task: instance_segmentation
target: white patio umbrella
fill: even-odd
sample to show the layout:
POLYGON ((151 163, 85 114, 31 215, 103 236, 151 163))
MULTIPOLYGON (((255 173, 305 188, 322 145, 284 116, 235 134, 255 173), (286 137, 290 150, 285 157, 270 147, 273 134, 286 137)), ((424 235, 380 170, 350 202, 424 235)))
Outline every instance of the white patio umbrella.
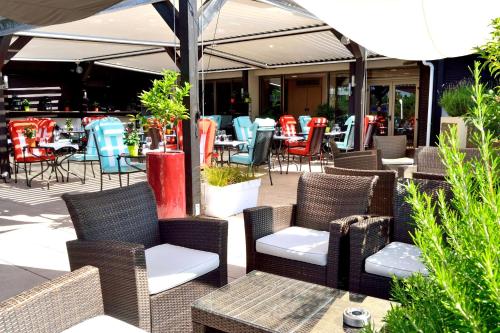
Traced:
POLYGON ((13 20, 17 22, 37 26, 44 26, 69 22, 79 20, 93 15, 122 1, 123 0, 0 0, 0 16, 13 20))
POLYGON ((375 53, 389 57, 408 60, 430 60, 467 55, 474 52, 474 47, 481 45, 488 39, 491 20, 496 17, 500 17, 500 0, 347 0, 293 0, 298 4, 342 34, 375 53))

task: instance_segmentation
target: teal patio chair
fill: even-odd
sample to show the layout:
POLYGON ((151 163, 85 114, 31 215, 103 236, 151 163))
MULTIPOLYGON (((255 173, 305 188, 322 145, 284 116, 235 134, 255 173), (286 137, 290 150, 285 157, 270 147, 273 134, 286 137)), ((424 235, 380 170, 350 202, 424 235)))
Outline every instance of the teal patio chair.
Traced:
POLYGON ((355 149, 354 148, 354 130, 355 116, 350 116, 346 121, 344 125, 347 127, 342 141, 337 141, 336 144, 338 148, 338 149, 347 151, 355 149))
MULTIPOLYGON (((252 136, 251 125, 252 127, 252 122, 249 116, 242 116, 235 118, 233 121, 233 125, 236 136, 236 139, 239 141, 249 142, 251 140, 252 136)), ((239 147, 240 151, 248 151, 248 144, 246 144, 239 147)))
POLYGON ((212 120, 216 123, 216 131, 221 129, 222 118, 221 115, 208 115, 208 116, 201 117, 204 118, 212 120))
POLYGON ((259 126, 259 122, 256 121, 251 127, 252 135, 248 145, 248 152, 241 152, 234 154, 230 157, 230 163, 233 163, 248 166, 248 171, 252 170, 254 173, 254 167, 266 164, 268 165, 268 172, 271 185, 273 185, 271 171, 270 153, 274 132, 274 126, 259 126))
POLYGON ((121 121, 116 118, 109 117, 98 120, 88 125, 93 133, 101 170, 100 174, 101 192, 103 188, 103 174, 118 174, 119 178, 120 188, 122 184, 121 174, 127 174, 127 185, 129 185, 129 174, 146 171, 146 167, 145 163, 141 163, 131 162, 130 159, 122 157, 122 155, 128 155, 127 147, 123 144, 124 127, 121 121))
POLYGON ((304 136, 307 141, 307 136, 309 132, 310 128, 308 125, 311 119, 312 119, 311 116, 307 115, 303 115, 298 118, 301 130, 301 133, 304 133, 304 136))
MULTIPOLYGON (((93 176, 95 179, 95 173, 93 165, 94 162, 99 162, 99 159, 93 133, 91 129, 92 128, 91 123, 98 120, 92 120, 85 128, 85 135, 87 142, 83 146, 83 153, 77 153, 71 156, 68 160, 68 164, 67 169, 69 174, 70 162, 79 163, 84 163, 84 171, 83 184, 86 180, 86 173, 87 163, 90 162, 90 164, 93 176)), ((69 176, 67 174, 67 179, 69 176)))

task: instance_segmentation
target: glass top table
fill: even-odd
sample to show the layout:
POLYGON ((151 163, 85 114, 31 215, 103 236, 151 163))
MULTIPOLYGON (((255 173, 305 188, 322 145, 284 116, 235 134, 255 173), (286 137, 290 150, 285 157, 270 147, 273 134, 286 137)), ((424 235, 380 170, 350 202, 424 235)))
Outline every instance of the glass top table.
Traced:
POLYGON ((391 302, 376 298, 352 293, 258 271, 253 271, 245 276, 197 300, 192 306, 193 331, 198 333, 205 332, 212 328, 226 332, 274 332, 278 333, 293 332, 314 332, 318 333, 347 332, 357 332, 360 330, 343 325, 343 311, 349 307, 360 307, 368 310, 371 314, 372 321, 377 329, 381 329, 383 316, 391 307, 391 302))

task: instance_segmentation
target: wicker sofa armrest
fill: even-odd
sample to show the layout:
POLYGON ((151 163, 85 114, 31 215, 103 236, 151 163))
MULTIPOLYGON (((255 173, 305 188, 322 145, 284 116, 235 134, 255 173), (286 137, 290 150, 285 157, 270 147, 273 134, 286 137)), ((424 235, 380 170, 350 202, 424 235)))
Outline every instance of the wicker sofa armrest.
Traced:
POLYGON ((0 303, 0 332, 30 333, 35 332, 61 332, 83 321, 104 314, 98 268, 87 266, 44 283, 0 303))
POLYGON ((333 288, 345 287, 347 283, 347 279, 349 260, 349 239, 348 234, 351 225, 364 220, 370 217, 369 215, 354 215, 332 221, 331 220, 329 227, 329 243, 327 261, 327 285, 333 288))
POLYGON ((443 174, 434 173, 424 172, 413 172, 412 174, 412 178, 415 179, 420 179, 435 180, 444 181, 446 180, 446 176, 443 174))
POLYGON ((228 223, 226 220, 201 218, 176 218, 174 219, 163 219, 159 221, 160 233, 160 238, 162 242, 194 249, 216 253, 219 255, 218 282, 217 284, 221 286, 227 284, 227 253, 228 223))
POLYGON ((71 271, 86 265, 92 265, 99 269, 105 313, 145 330, 150 331, 151 326, 150 305, 144 249, 144 245, 114 241, 88 241, 77 240, 66 242, 71 271))
POLYGON ((256 244, 256 240, 293 225, 295 220, 296 212, 296 205, 287 205, 274 207, 268 206, 262 206, 243 210, 244 217, 247 263, 247 273, 255 269, 256 244))
POLYGON ((353 292, 359 292, 360 288, 360 281, 361 275, 364 271, 364 263, 366 258, 376 253, 389 243, 390 239, 390 227, 393 218, 386 216, 379 216, 366 219, 351 225, 349 235, 350 241, 349 248, 350 246, 349 256, 350 260, 349 267, 349 290, 353 292))

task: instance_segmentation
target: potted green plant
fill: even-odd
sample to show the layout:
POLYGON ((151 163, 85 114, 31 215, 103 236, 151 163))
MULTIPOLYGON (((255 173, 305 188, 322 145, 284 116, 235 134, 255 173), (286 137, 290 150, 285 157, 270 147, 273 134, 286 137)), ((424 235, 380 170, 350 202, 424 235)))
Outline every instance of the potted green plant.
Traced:
POLYGON ((72 119, 68 118, 65 121, 65 127, 67 132, 72 132, 73 130, 73 124, 72 119))
POLYGON ((251 175, 244 169, 233 166, 215 166, 203 168, 202 175, 205 181, 204 188, 204 203, 205 209, 204 214, 210 216, 223 218, 240 213, 245 209, 257 206, 258 193, 262 180, 251 175))
POLYGON ((22 102, 22 105, 24 109, 24 111, 29 111, 30 109, 30 102, 26 99, 25 98, 22 102))
MULTIPOLYGON (((169 151, 166 150, 165 143, 163 152, 149 152, 146 156, 148 181, 154 191, 158 209, 159 218, 178 217, 185 216, 186 205, 185 196, 185 177, 184 154, 181 150, 169 151)), ((153 118, 152 120, 159 129, 161 138, 163 138, 168 125, 176 126, 179 121, 189 119, 189 112, 183 102, 184 98, 189 96, 191 86, 189 83, 179 84, 179 73, 168 70, 162 72, 163 78, 152 81, 152 87, 148 90, 142 92, 139 96, 141 103, 150 111, 153 118)), ((177 140, 177 146, 179 149, 179 140, 177 140)))
POLYGON ((26 144, 27 146, 32 147, 36 147, 36 128, 33 126, 26 126, 25 128, 24 126, 23 134, 25 138, 26 144))
POLYGON ((123 138, 124 144, 128 147, 129 155, 133 157, 137 157, 138 155, 139 146, 140 142, 140 138, 137 130, 135 129, 133 124, 129 124, 124 134, 124 140, 123 138))
POLYGON ((461 81, 456 84, 448 87, 443 91, 439 100, 439 104, 448 116, 441 116, 441 132, 444 133, 449 132, 451 127, 456 127, 459 139, 459 143, 460 147, 465 148, 467 145, 469 131, 466 124, 465 118, 469 111, 473 105, 473 101, 471 88, 471 84, 466 81, 461 81))

